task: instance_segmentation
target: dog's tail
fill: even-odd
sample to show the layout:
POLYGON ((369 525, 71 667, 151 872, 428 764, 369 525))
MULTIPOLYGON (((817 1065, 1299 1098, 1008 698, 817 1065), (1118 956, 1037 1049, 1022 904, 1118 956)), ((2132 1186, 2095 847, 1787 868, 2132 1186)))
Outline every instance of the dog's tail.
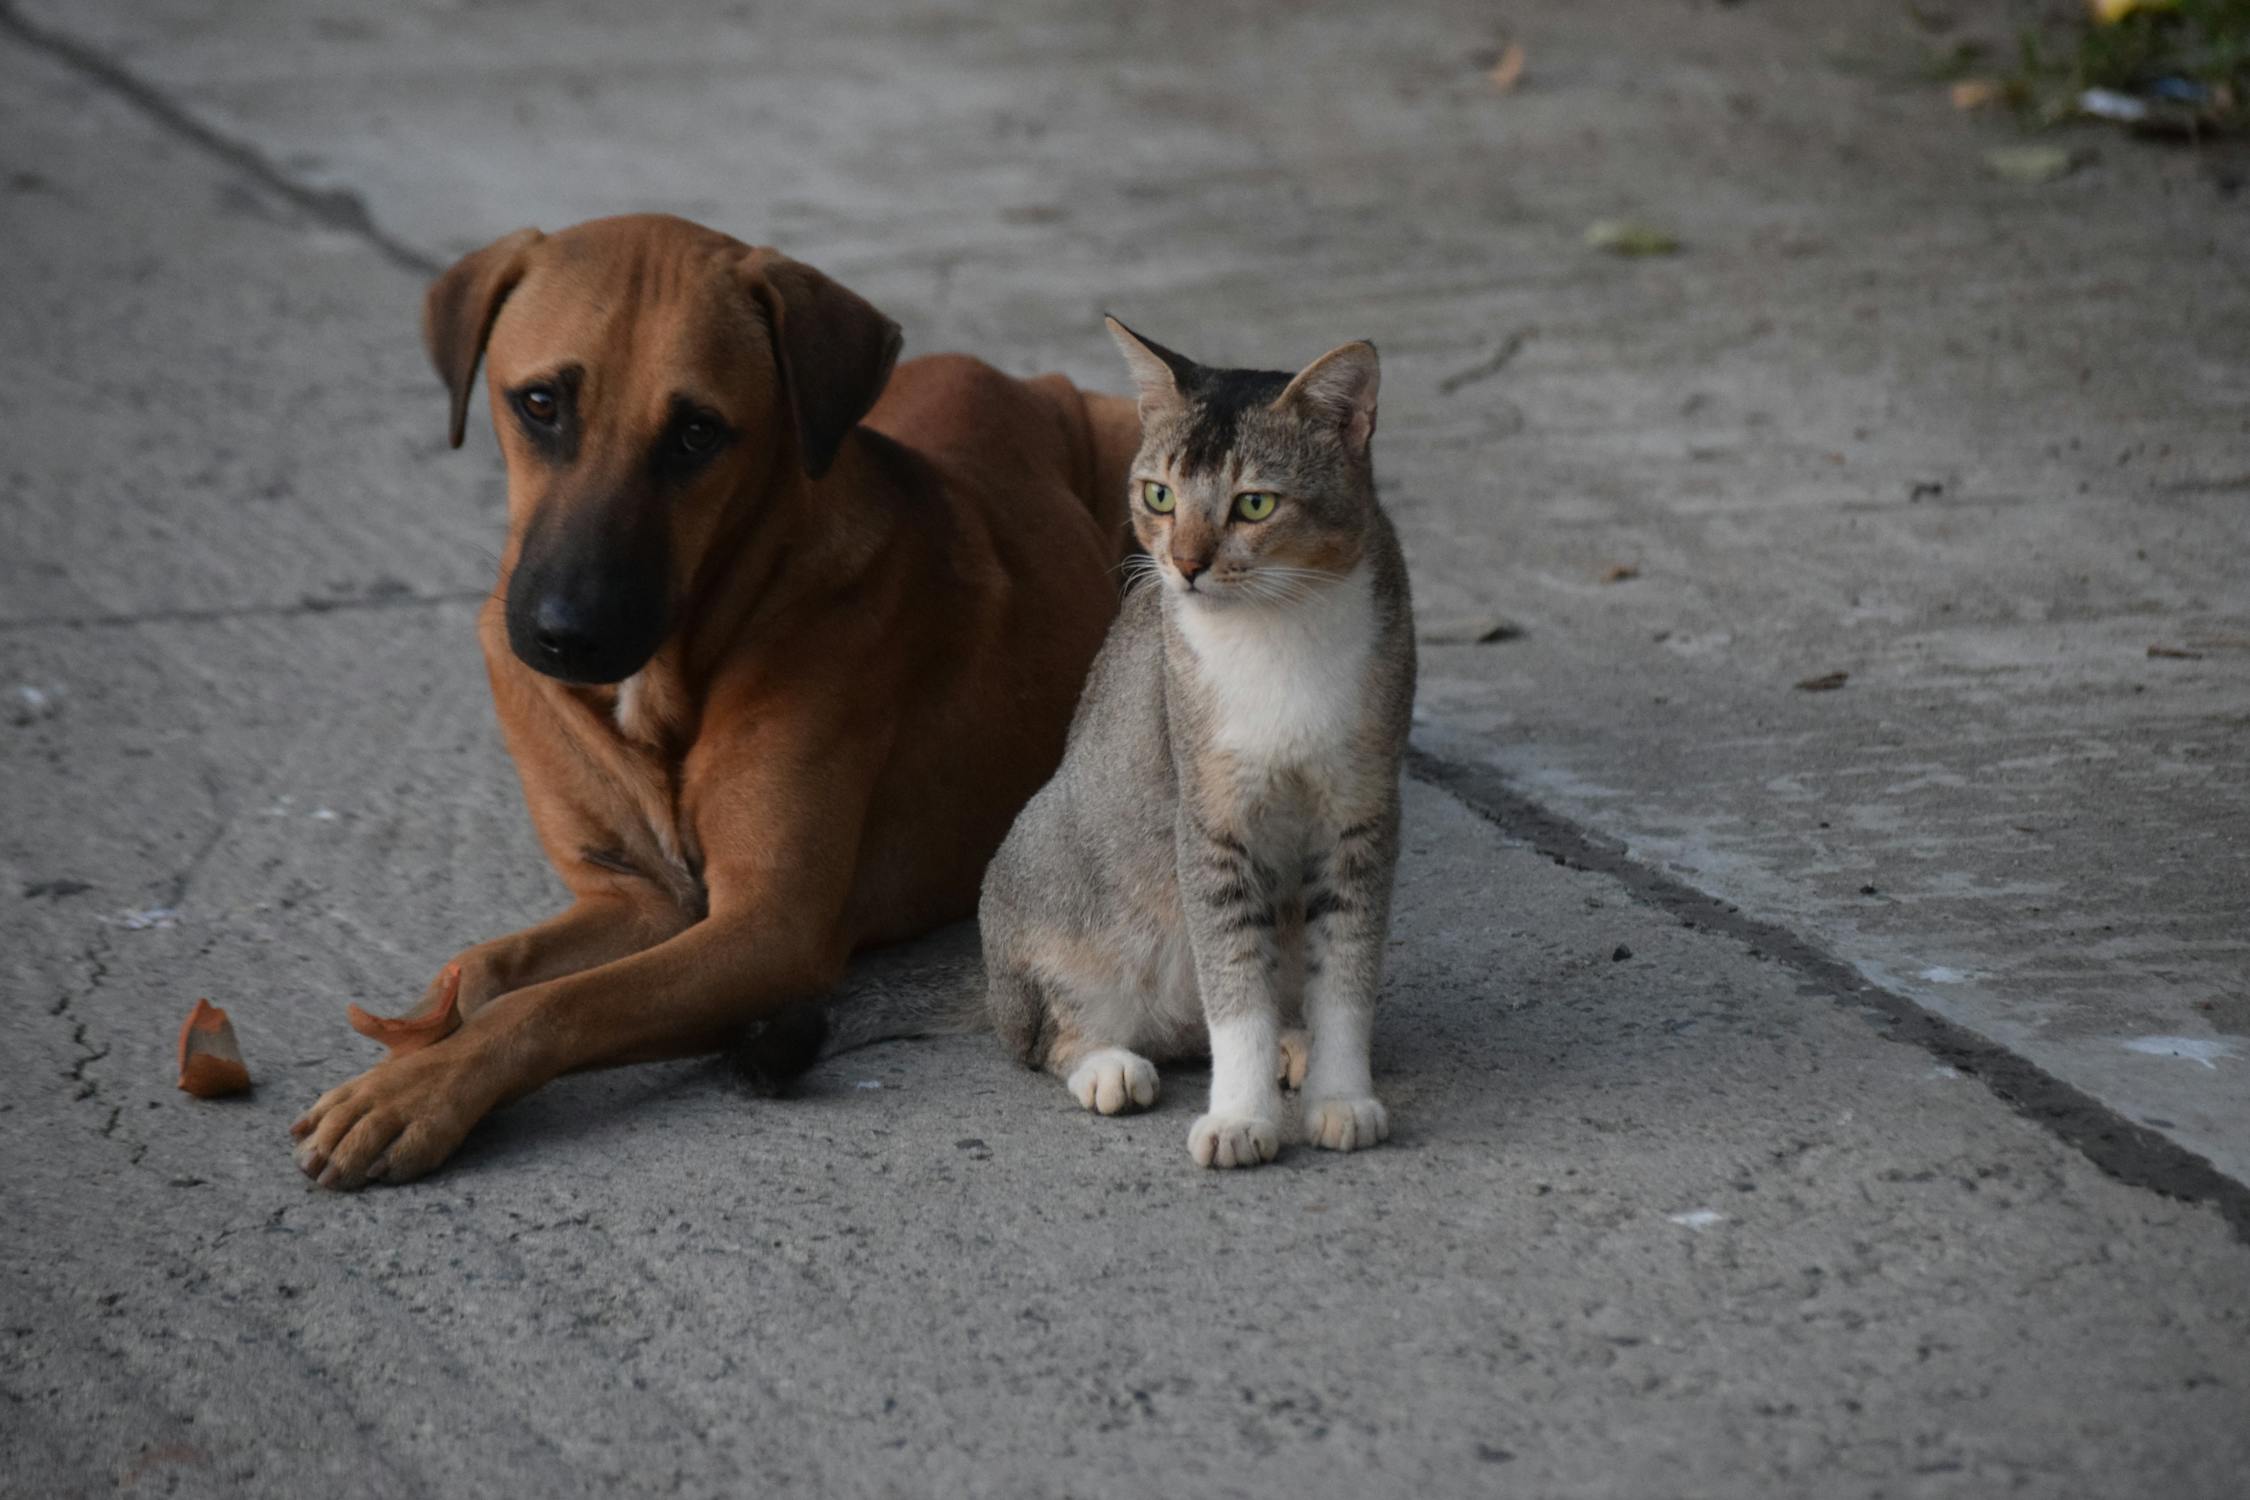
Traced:
POLYGON ((975 922, 960 922, 917 940, 868 951, 856 956, 843 982, 827 996, 789 1007, 754 1025, 739 1038, 730 1055, 738 1069, 760 1092, 775 1092, 825 1058, 883 1041, 967 1033, 988 1029, 982 956, 975 922))

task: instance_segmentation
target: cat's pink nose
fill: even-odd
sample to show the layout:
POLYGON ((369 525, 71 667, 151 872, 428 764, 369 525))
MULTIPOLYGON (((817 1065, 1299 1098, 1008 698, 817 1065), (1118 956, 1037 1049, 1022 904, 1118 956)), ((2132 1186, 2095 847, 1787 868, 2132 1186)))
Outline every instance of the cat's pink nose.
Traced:
POLYGON ((1197 577, 1208 569, 1208 561, 1181 557, 1174 553, 1172 560, 1176 569, 1185 581, 1192 584, 1197 577))

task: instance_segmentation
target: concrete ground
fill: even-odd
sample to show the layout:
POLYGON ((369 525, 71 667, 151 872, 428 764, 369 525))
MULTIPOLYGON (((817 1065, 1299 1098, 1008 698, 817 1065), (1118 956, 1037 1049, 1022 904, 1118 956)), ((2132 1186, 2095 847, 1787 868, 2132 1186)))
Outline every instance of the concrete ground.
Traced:
POLYGON ((2250 216, 2239 159, 2094 136, 2077 172, 2036 187, 1987 176, 1978 154, 2013 128, 1946 109, 1922 62, 1963 33, 2005 34, 2004 5, 1608 5, 795 7, 278 0, 13 0, 0 26, 0 932, 0 1492, 15 1494, 831 1494, 2236 1495, 2250 1457, 2250 786, 2241 769, 2250 708, 2250 216), (793 1101, 757 1101, 702 1063, 567 1080, 502 1115, 435 1179, 353 1199, 309 1192, 289 1164, 286 1122, 372 1050, 342 1024, 347 1001, 397 1009, 446 955, 555 904, 493 729, 469 624, 499 540, 500 479, 488 436, 451 456, 413 322, 427 269, 506 230, 629 208, 684 211, 824 265, 905 323, 910 351, 955 347, 1116 387, 1101 308, 1206 358, 1286 364, 1367 333, 1387 360, 1381 466, 1434 636, 1515 623, 1508 640, 1427 646, 1410 834, 1378 1061, 1398 1132, 1385 1150, 1218 1178, 1187 1164, 1193 1073, 1146 1119, 1094 1121, 976 1037, 838 1058, 793 1101), (172 1029, 198 994, 231 1009, 260 1086, 246 1102, 196 1106, 169 1087, 172 1029), (1583 246, 1588 221, 1622 215, 1673 228, 1680 255, 1628 262, 1583 246), (1528 45, 1525 81, 1501 95, 1482 72, 1508 36, 1528 45))

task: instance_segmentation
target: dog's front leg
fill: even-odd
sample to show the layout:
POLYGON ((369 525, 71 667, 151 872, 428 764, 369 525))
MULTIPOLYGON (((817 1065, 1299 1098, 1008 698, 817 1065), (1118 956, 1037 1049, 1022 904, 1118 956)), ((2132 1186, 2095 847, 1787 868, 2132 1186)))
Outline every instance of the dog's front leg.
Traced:
POLYGON ((299 1167, 325 1185, 352 1189, 372 1180, 405 1181, 444 1162, 485 1114, 569 1071, 715 1052, 746 1023, 833 987, 844 970, 852 940, 845 919, 854 884, 871 769, 853 762, 877 746, 828 742, 807 755, 776 751, 748 763, 766 774, 739 773, 707 824, 709 916, 675 936, 628 957, 519 989, 480 1010, 444 1041, 381 1064, 323 1096, 294 1126, 299 1167), (786 808, 789 822, 777 826, 763 809, 786 808))
POLYGON ((662 944, 622 960, 519 990, 488 1006, 439 1044, 386 1061, 322 1096, 296 1123, 298 1166, 325 1186, 355 1188, 375 1179, 401 1183, 442 1164, 485 1114, 568 1071, 715 1052, 749 1020, 832 987, 843 971, 847 945, 830 932, 813 941, 789 924, 743 916, 710 918, 662 944))
MULTIPOLYGON (((662 943, 686 930, 694 917, 653 883, 634 881, 629 889, 623 877, 601 888, 581 889, 572 905, 554 917, 526 929, 470 947, 450 962, 462 971, 457 999, 462 1017, 472 1016, 496 999, 532 985, 613 962, 662 943)), ((419 1012, 442 1002, 442 993, 450 987, 442 971, 425 993, 419 1012)))
POLYGON ((385 1017, 368 1018, 354 1005, 351 1023, 364 1034, 389 1043, 396 1053, 427 1046, 498 998, 519 989, 626 957, 675 936, 695 919, 689 908, 653 882, 605 875, 600 885, 582 885, 570 908, 541 924, 473 946, 454 957, 431 981, 408 1018, 427 1025, 411 1028, 412 1044, 402 1046, 399 1033, 385 1017))

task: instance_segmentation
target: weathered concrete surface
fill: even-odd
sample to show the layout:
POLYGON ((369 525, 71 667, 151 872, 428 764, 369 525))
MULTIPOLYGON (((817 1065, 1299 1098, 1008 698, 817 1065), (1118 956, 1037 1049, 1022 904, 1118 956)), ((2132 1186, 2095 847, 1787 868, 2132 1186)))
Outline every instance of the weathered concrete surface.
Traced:
MULTIPOLYGON (((0 1047, 0 1478, 7 1493, 1243 1493, 2234 1494, 2249 1456, 2250 1276, 2220 1218, 2131 1187, 1779 965, 1542 857, 1419 786, 1380 1061, 1401 1137, 1383 1152, 1216 1180, 1185 1165, 1192 1074, 1145 1121, 1093 1122, 975 1038, 865 1053, 824 1067, 801 1101, 753 1102, 704 1065, 570 1080, 510 1112, 431 1183, 350 1200, 308 1193, 287 1166, 286 1121, 369 1051, 341 1023, 346 1000, 394 1006, 458 945, 544 913, 553 900, 492 730, 468 623, 499 533, 489 440, 443 462, 438 400, 411 338, 416 276, 0 27, 0 690, 0 908, 10 1009, 0 1047), (262 1086, 246 1103, 196 1107, 168 1088, 172 1028, 198 993, 231 1007, 262 1086)), ((1533 81, 1494 100, 1469 57, 1493 37, 1473 14, 1136 9, 1127 19, 699 15, 606 22, 595 6, 135 5, 23 5, 309 184, 357 188, 394 241, 439 256, 522 222, 665 205, 782 242, 842 273, 908 322, 910 341, 1108 377, 1091 314, 1105 301, 1201 353, 1284 360, 1372 331, 1391 364, 1383 455, 1429 616, 1497 607, 1531 626, 1521 642, 1429 652, 1426 742, 1499 762, 1543 799, 1970 1020, 2240 1171, 2241 1064, 2126 1053, 2123 1038, 2242 1031, 2241 569, 2239 270, 2240 210, 2187 169, 2123 145, 2045 195, 1977 180, 1969 127, 1887 73, 1901 45, 1741 10, 1525 8, 1533 81), (1662 266, 1588 260, 1576 229, 1618 210, 1679 223, 1690 253, 1662 266), (1441 387, 1535 325, 1500 375, 1441 387), (1836 667, 1845 690, 1799 696, 1788 682, 1836 667)))
MULTIPOLYGON (((364 1050, 338 1023, 356 942, 286 964, 249 913, 268 887, 256 860, 204 872, 191 922, 109 939, 98 984, 75 964, 40 965, 29 992, 68 1001, 13 1048, 3 1235, 9 1360, 0 1382, 16 1494, 105 1493, 116 1482, 193 1494, 1349 1494, 1383 1493, 1967 1495, 2232 1494, 2249 1454, 2250 1313, 2240 1248, 2214 1216, 2118 1184, 1969 1081, 1874 1033, 1780 971, 1512 845, 1439 793, 1414 789, 1403 922, 1379 1058, 1400 1134, 1382 1151, 1218 1178, 1186 1162, 1193 1075, 1146 1119, 1097 1121, 981 1039, 875 1049, 825 1066, 801 1100, 754 1103, 705 1066, 570 1079, 504 1116, 448 1174, 413 1188, 339 1199, 292 1180, 281 1131, 310 1090, 364 1050), (193 1106, 165 1088, 169 999, 204 989, 232 998, 265 1086, 243 1105, 193 1106), (64 1074, 96 1049, 83 1100, 64 1074)), ((443 925, 412 879, 463 836, 515 847, 509 808, 498 802, 399 813, 387 908, 443 925)), ((464 669, 429 684, 437 707, 473 717, 478 686, 464 669)), ((281 667, 304 647, 274 631, 248 659, 281 667)), ((442 656, 431 628, 402 643, 442 656)), ((417 969, 379 954, 394 985, 417 969)))
POLYGON ((1704 888, 1812 931, 1875 979, 1993 1038, 2250 1181, 2250 792, 2241 750, 2250 704, 2250 208, 2240 156, 2197 156, 2096 134, 2091 166, 2037 189, 1991 178, 1977 152, 2013 130, 1946 109, 1923 64, 1966 34, 2010 41, 2006 6, 1922 6, 1941 34, 1892 7, 1850 6, 1341 6, 615 7, 584 0, 392 7, 379 18, 344 0, 234 0, 151 8, 118 0, 28 0, 23 14, 83 40, 310 185, 356 191, 389 235, 443 257, 531 221, 551 226, 626 207, 669 207, 781 243, 845 276, 906 322, 911 348, 967 347, 1114 382, 1096 311, 1110 304, 1208 357, 1285 361, 1369 332, 1387 352, 1384 471, 1430 615, 1503 612, 1529 627, 1519 644, 1432 652, 1426 706, 1455 754, 1492 760, 1552 805, 1704 888), (1676 260, 1621 263, 1578 243, 1589 220, 1625 213, 1674 226, 1688 247, 1676 260), (1526 83, 1502 97, 1478 68, 1507 25, 1530 46, 1526 83), (1843 691, 1799 694, 1792 683, 1842 669, 1843 691))

